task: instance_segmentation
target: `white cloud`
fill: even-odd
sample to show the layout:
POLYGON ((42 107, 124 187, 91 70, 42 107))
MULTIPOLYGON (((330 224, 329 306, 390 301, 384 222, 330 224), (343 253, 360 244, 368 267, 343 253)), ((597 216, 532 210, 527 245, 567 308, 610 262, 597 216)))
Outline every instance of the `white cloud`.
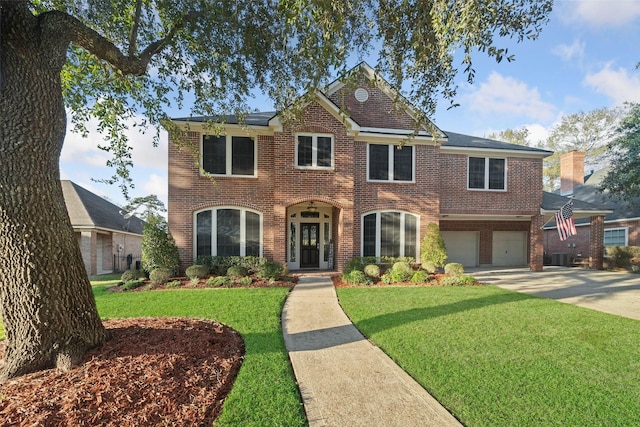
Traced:
POLYGON ((546 121, 553 118, 556 113, 556 106, 543 101, 537 88, 530 88, 526 83, 510 77, 506 77, 494 71, 490 75, 486 82, 482 83, 476 88, 471 88, 472 92, 467 97, 467 103, 470 109, 485 115, 500 114, 513 117, 518 116, 537 121, 546 121))
POLYGON ((583 81, 585 85, 593 88, 596 92, 612 98, 617 106, 626 101, 633 102, 640 102, 640 75, 636 74, 631 74, 624 68, 613 69, 608 65, 601 70, 595 73, 588 74, 583 81))
POLYGON ((552 53, 557 56, 561 58, 564 62, 575 61, 580 61, 584 58, 585 43, 580 41, 576 39, 571 45, 563 44, 558 45, 552 49, 552 53))
POLYGON ((561 14, 566 20, 576 22, 594 27, 617 27, 631 23, 635 20, 640 17, 640 2, 636 0, 572 0, 570 1, 558 2, 560 7, 561 14))
POLYGON ((164 203, 166 208, 167 203, 168 191, 168 186, 167 175, 150 174, 145 181, 137 183, 139 187, 143 189, 145 194, 155 194, 164 203))

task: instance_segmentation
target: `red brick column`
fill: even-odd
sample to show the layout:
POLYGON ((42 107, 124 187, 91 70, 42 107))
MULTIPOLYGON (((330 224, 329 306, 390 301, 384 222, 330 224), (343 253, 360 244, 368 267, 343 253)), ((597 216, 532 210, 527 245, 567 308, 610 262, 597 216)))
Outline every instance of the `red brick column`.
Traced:
POLYGON ((531 220, 530 226, 529 257, 529 265, 531 271, 543 271, 544 240, 544 229, 543 231, 544 217, 541 215, 534 215, 531 220))
POLYGON ((604 242, 604 216, 592 216, 590 223, 590 249, 589 268, 592 269, 603 270, 604 242))

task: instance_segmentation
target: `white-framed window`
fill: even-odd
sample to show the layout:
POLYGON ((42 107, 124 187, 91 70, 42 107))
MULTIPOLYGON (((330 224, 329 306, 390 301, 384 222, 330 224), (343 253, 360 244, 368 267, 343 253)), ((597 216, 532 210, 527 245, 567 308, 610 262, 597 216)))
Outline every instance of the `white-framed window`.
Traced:
POLYGON ((194 247, 195 257, 204 256, 255 256, 260 257, 262 252, 262 215, 258 212, 244 208, 229 206, 231 207, 218 207, 202 210, 194 213, 194 247))
POLYGON ((506 190, 506 174, 507 170, 506 163, 506 159, 502 158, 476 157, 468 157, 468 189, 475 190, 485 190, 502 191, 506 190))
POLYGON ((407 145, 402 146, 396 145, 374 144, 369 144, 367 150, 367 181, 398 182, 415 182, 415 147, 407 145))
POLYGON ((329 170, 334 168, 334 139, 333 135, 327 134, 313 134, 302 133, 296 135, 295 153, 296 167, 302 169, 312 169, 329 170))
POLYGON ((604 230, 604 246, 628 246, 628 227, 621 227, 619 228, 609 228, 604 230))
POLYGON ((377 211, 366 214, 362 216, 362 255, 380 257, 386 256, 391 257, 413 257, 417 259, 419 220, 418 216, 402 211, 377 211))
POLYGON ((257 177, 257 145, 252 137, 241 136, 223 135, 219 136, 211 135, 203 135, 202 139, 201 156, 201 165, 204 170, 212 175, 225 176, 257 177))

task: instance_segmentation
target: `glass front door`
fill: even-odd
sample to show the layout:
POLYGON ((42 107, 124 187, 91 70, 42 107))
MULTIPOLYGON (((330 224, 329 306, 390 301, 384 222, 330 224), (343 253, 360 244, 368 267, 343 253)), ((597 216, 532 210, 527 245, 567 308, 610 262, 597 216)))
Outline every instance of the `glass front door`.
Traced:
POLYGON ((300 233, 300 252, 301 256, 300 261, 300 268, 319 268, 320 255, 319 244, 319 240, 320 224, 316 223, 302 223, 300 233))

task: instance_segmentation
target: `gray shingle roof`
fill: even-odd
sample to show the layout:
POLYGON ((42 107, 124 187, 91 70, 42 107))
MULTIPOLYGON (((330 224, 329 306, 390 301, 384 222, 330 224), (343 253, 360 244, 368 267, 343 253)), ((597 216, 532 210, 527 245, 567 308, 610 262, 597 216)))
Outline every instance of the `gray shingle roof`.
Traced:
POLYGON ((448 136, 448 141, 442 144, 445 147, 453 147, 468 148, 501 150, 524 151, 550 155, 554 152, 533 147, 522 145, 513 144, 495 140, 456 133, 456 132, 445 131, 444 133, 448 136))
POLYGON ((141 235, 143 231, 144 222, 135 216, 125 219, 121 213, 121 208, 101 197, 68 180, 61 180, 66 207, 73 226, 78 227, 99 228, 111 230, 115 232, 128 232, 141 235))
MULTIPOLYGON (((274 111, 268 112, 259 112, 247 113, 244 122, 244 124, 252 126, 268 126, 268 121, 278 113, 274 111)), ((185 122, 202 123, 208 122, 217 123, 221 121, 219 116, 191 116, 193 117, 173 118, 171 119, 175 121, 185 122)), ((224 115, 224 122, 228 124, 239 124, 239 117, 236 115, 224 115)))

